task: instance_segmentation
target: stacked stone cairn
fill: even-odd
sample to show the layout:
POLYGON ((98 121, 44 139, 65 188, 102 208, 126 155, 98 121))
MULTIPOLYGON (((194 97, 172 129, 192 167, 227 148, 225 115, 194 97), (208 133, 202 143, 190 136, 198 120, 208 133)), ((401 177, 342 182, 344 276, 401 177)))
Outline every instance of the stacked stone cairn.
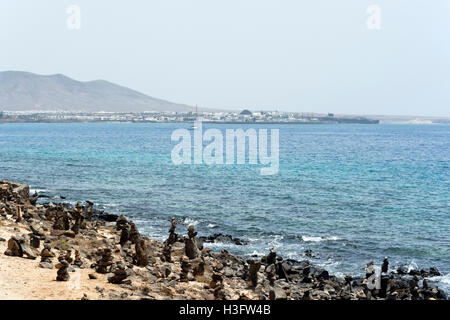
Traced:
POLYGON ((59 263, 56 266, 57 270, 58 268, 56 280, 59 281, 68 281, 70 278, 69 272, 68 272, 70 265, 72 262, 71 254, 71 250, 67 250, 66 252, 63 252, 63 250, 58 258, 59 263))

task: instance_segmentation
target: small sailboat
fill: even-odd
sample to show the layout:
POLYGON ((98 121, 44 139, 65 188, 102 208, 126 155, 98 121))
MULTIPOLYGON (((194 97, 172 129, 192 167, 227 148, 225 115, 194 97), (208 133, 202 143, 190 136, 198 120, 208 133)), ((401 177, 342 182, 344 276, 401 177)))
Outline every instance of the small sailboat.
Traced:
MULTIPOLYGON (((194 130, 198 128, 198 125, 197 127, 194 123, 189 129, 190 130, 194 130)), ((196 104, 196 112, 195 114, 198 118, 198 107, 196 104)))

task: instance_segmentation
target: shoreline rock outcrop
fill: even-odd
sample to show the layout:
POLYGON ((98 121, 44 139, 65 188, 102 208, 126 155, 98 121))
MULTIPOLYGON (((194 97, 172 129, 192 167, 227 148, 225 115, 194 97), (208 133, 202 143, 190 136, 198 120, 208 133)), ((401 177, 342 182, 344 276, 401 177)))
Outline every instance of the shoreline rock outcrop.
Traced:
POLYGON ((29 201, 29 188, 24 185, 0 181, 0 222, 5 221, 9 225, 17 227, 7 243, 6 256, 34 259, 39 255, 41 260, 36 262, 36 267, 52 269, 55 252, 58 257, 56 281, 69 281, 71 272, 79 268, 90 269, 85 281, 103 281, 128 292, 119 295, 111 291, 108 295, 102 287, 97 288, 102 297, 114 299, 226 299, 317 300, 430 300, 447 299, 447 293, 430 282, 429 277, 439 276, 440 272, 435 268, 411 270, 401 267, 394 271, 389 269, 389 259, 385 258, 378 269, 369 262, 364 276, 347 276, 342 278, 329 274, 327 270, 314 266, 308 261, 284 260, 273 247, 263 258, 253 257, 249 259, 231 254, 226 250, 215 252, 203 246, 211 241, 225 240, 243 243, 239 239, 218 234, 202 238, 191 224, 185 237, 175 234, 176 224, 175 218, 171 219, 168 239, 162 242, 141 235, 136 225, 124 216, 111 215, 95 209, 93 202, 86 202, 88 206, 72 205, 65 203, 54 204, 50 202, 41 204, 34 194, 29 201))

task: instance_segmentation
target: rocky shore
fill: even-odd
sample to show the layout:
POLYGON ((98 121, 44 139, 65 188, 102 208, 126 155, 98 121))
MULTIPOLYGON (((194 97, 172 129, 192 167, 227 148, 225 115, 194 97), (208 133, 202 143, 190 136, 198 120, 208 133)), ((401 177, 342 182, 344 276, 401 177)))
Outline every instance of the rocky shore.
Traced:
POLYGON ((314 266, 308 261, 284 260, 273 247, 262 259, 238 257, 224 250, 217 253, 207 248, 207 244, 223 238, 241 246, 246 242, 226 235, 199 236, 193 226, 180 231, 174 218, 169 225, 167 241, 162 242, 141 235, 135 224, 125 217, 97 211, 92 201, 74 206, 69 204, 37 203, 39 195, 30 196, 28 186, 7 181, 0 181, 0 295, 2 299, 186 299, 213 300, 217 299, 276 300, 430 300, 448 299, 445 291, 430 284, 427 278, 440 275, 438 269, 407 270, 402 268, 390 272, 388 258, 380 263, 382 273, 376 273, 373 263, 367 265, 365 276, 356 278, 347 275, 344 279, 331 275, 328 271, 314 266))

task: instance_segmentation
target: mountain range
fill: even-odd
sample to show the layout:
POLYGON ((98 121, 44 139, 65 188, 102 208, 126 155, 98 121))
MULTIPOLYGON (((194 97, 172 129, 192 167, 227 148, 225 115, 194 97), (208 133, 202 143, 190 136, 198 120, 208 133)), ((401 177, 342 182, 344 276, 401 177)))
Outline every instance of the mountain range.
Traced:
POLYGON ((40 75, 28 72, 16 71, 2 71, 0 75, 0 110, 9 111, 55 111, 78 112, 130 112, 161 111, 185 112, 194 111, 194 107, 151 97, 131 89, 103 80, 85 81, 87 82, 78 81, 61 74, 47 75, 40 75))

